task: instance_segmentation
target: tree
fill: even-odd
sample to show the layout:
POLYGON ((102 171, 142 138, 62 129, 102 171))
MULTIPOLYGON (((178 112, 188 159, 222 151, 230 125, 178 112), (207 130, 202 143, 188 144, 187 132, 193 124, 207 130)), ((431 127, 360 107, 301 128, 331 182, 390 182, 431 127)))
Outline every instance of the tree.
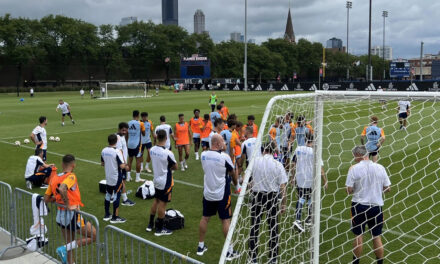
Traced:
POLYGON ((122 74, 130 72, 128 66, 123 59, 121 47, 118 44, 114 36, 114 27, 111 25, 101 25, 99 28, 99 40, 98 59, 104 70, 105 80, 108 81, 113 78, 110 77, 117 73, 122 74))

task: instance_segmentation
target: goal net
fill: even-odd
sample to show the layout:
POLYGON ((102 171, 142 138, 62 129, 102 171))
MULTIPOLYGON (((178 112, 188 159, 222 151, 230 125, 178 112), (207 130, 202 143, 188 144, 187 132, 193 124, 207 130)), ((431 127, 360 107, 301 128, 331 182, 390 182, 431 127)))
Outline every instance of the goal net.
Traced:
POLYGON ((113 99, 130 98, 147 97, 147 86, 145 82, 107 82, 105 83, 101 83, 100 88, 100 99, 113 99))
MULTIPOLYGON (((252 175, 251 171, 258 153, 254 152, 245 174, 242 189, 237 201, 228 235, 223 248, 220 263, 225 263, 228 250, 232 247, 240 256, 229 262, 235 263, 270 263, 273 259, 278 263, 351 263, 353 259, 353 243, 355 236, 352 231, 351 205, 353 196, 346 193, 346 180, 350 167, 356 163, 351 150, 361 143, 361 134, 373 115, 378 117, 378 126, 385 132, 385 140, 379 151, 377 162, 384 166, 391 182, 391 192, 381 194, 384 200, 383 213, 384 218, 381 238, 384 251, 384 263, 438 263, 440 248, 440 116, 440 93, 422 92, 340 92, 319 91, 308 94, 276 96, 267 105, 260 128, 255 149, 266 146, 265 142, 275 140, 279 149, 270 150, 285 167, 288 177, 286 192, 286 211, 280 212, 281 196, 276 203, 276 217, 272 217, 266 201, 255 203, 257 194, 252 188, 260 184, 252 175), (295 150, 309 134, 313 135, 312 149, 311 184, 310 196, 300 196, 297 186, 300 176, 295 177, 296 183, 292 182, 293 175, 298 174, 300 160, 294 156, 295 150), (400 127, 398 116, 398 101, 409 101, 411 105, 406 129, 400 127), (294 125, 298 120, 305 128, 298 129, 293 136, 288 115, 294 125), (268 135, 278 120, 280 125, 276 130, 275 138, 268 135), (293 138, 291 149, 283 150, 287 138, 293 138), (329 182, 326 190, 320 166, 329 182)), ((363 251, 359 263, 377 263, 370 229, 366 228, 363 237, 363 251)), ((377 232, 379 225, 373 222, 371 226, 377 232)), ((265 182, 276 181, 273 177, 265 182)), ((356 219, 364 224, 364 220, 356 219)))

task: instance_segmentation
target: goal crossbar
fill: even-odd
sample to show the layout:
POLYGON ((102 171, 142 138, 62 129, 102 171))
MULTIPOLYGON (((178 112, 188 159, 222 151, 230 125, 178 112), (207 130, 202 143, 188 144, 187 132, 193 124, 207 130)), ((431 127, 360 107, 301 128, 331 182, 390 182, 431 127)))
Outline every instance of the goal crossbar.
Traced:
MULTIPOLYGON (((104 97, 100 97, 99 99, 117 99, 136 98, 146 98, 147 96, 147 87, 146 82, 106 82, 103 87, 105 88, 105 92, 104 97), (120 87, 135 86, 137 85, 142 87, 142 91, 140 94, 136 95, 137 94, 133 95, 113 96, 109 96, 108 92, 109 88, 109 85, 120 86, 120 87)), ((124 91, 124 88, 120 89, 124 91)))

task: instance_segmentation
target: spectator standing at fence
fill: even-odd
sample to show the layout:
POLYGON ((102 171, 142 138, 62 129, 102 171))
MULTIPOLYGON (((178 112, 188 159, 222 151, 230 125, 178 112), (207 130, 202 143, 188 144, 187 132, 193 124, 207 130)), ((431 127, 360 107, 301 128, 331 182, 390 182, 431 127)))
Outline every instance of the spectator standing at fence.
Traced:
POLYGON ((126 168, 126 164, 122 152, 117 149, 116 146, 118 139, 117 135, 111 133, 108 137, 108 142, 109 146, 103 149, 101 153, 101 164, 105 170, 106 186, 105 203, 104 201, 105 209, 105 215, 103 219, 105 221, 109 221, 114 224, 119 223, 125 223, 127 220, 119 216, 119 208, 120 202, 121 192, 123 188, 122 177, 122 170, 126 168), (111 201, 113 204, 113 214, 110 214, 110 209, 109 211, 111 201))
POLYGON ((36 147, 36 149, 42 149, 43 151, 43 158, 42 156, 43 161, 46 161, 47 143, 47 135, 45 127, 47 126, 47 118, 44 116, 40 116, 39 119, 39 125, 35 127, 30 136, 31 140, 35 143, 36 147))
MULTIPOLYGON (((229 230, 231 215, 231 196, 230 185, 231 179, 236 186, 237 184, 237 176, 231 159, 228 154, 222 152, 226 147, 222 136, 218 134, 213 134, 211 141, 212 145, 209 150, 202 153, 201 160, 204 173, 203 213, 199 226, 199 242, 197 251, 197 255, 202 256, 208 249, 204 242, 207 229, 210 218, 218 213, 222 223, 222 228, 224 236, 226 237, 229 230)), ((227 260, 231 260, 239 256, 230 245, 226 258, 227 260)))
POLYGON ((32 189, 32 185, 42 188, 47 188, 48 186, 49 180, 54 164, 46 164, 43 160, 43 149, 35 149, 35 155, 30 156, 28 159, 25 172, 26 186, 28 189, 32 189))
POLYGON ((153 168, 154 177, 153 181, 155 189, 155 197, 152 205, 150 209, 150 221, 146 231, 151 232, 155 226, 154 220, 157 212, 158 217, 156 226, 155 227, 155 236, 171 235, 172 231, 164 227, 165 210, 167 205, 171 200, 171 195, 174 183, 173 179, 172 170, 177 170, 178 166, 173 153, 166 147, 167 139, 167 132, 161 129, 157 131, 157 138, 158 142, 156 146, 152 147, 150 151, 151 160, 153 168))
POLYGON ((61 259, 63 263, 75 263, 73 250, 79 247, 85 246, 92 243, 96 240, 96 230, 91 223, 86 221, 79 212, 80 208, 83 204, 81 201, 81 197, 77 177, 73 171, 76 166, 75 161, 75 156, 68 154, 62 158, 62 164, 63 172, 51 178, 48 188, 45 193, 44 200, 46 203, 53 202, 62 205, 57 207, 56 220, 57 224, 61 227, 61 231, 66 244, 57 248, 56 252, 61 259), (75 234, 80 234, 80 238, 75 239, 75 234))

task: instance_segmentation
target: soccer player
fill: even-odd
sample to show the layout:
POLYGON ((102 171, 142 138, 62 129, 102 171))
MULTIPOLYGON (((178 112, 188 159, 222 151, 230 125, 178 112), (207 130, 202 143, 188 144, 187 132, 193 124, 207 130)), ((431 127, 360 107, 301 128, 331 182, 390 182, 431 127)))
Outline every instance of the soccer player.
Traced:
MULTIPOLYGON (((296 184, 298 199, 296 206, 296 219, 293 226, 299 231, 303 233, 304 229, 301 223, 302 213, 302 208, 307 201, 308 215, 305 221, 305 225, 310 226, 312 222, 312 203, 311 198, 314 177, 313 173, 314 169, 314 157, 313 144, 314 136, 309 133, 306 137, 306 146, 298 146, 295 150, 292 165, 293 169, 292 170, 293 175, 292 180, 292 186, 296 184)), ((322 159, 320 162, 321 166, 321 176, 324 184, 324 188, 328 189, 328 184, 323 167, 322 159)))
POLYGON ((277 117, 274 124, 271 127, 269 131, 269 134, 270 140, 276 143, 276 151, 273 152, 278 156, 280 155, 280 148, 281 130, 280 130, 282 119, 281 117, 277 117))
POLYGON ((297 145, 298 146, 305 146, 306 142, 305 138, 307 134, 313 134, 313 129, 309 123, 308 125, 305 118, 302 114, 297 117, 297 123, 292 125, 291 132, 290 145, 292 145, 296 139, 297 145))
MULTIPOLYGON (((118 126, 118 133, 116 133, 117 138, 116 149, 120 151, 122 154, 123 159, 123 163, 127 164, 128 156, 128 149, 127 144, 126 137, 128 133, 128 127, 129 129, 128 123, 124 122, 120 122, 118 126)), ((122 178, 122 189, 121 194, 122 202, 121 204, 125 206, 134 206, 135 204, 136 203, 128 199, 126 191, 126 185, 128 165, 127 165, 121 170, 122 178)))
POLYGON ((208 150, 210 146, 209 145, 209 134, 211 133, 212 127, 212 123, 209 119, 209 114, 204 114, 204 119, 200 122, 201 138, 202 147, 203 151, 208 150))
POLYGON ((128 150, 128 164, 127 181, 131 180, 130 172, 132 167, 132 163, 134 156, 136 159, 136 182, 146 181, 140 178, 140 174, 142 159, 142 154, 141 150, 142 146, 141 141, 141 137, 145 135, 145 127, 143 122, 139 121, 139 111, 134 109, 133 114, 133 119, 128 122, 129 129, 128 130, 128 140, 127 144, 128 150))
POLYGON ((255 137, 256 138, 258 134, 258 126, 254 123, 255 119, 254 115, 250 115, 246 118, 248 119, 248 123, 245 125, 244 126, 245 129, 249 126, 253 128, 253 137, 255 137))
POLYGON ((39 119, 39 125, 35 127, 30 136, 31 140, 35 143, 36 147, 36 149, 42 149, 43 151, 43 161, 46 161, 47 143, 47 135, 45 127, 47 126, 47 118, 44 116, 40 116, 39 119))
MULTIPOLYGON (((201 256, 209 249, 204 242, 207 229, 210 218, 218 213, 222 223, 222 228, 224 236, 226 237, 229 230, 230 223, 230 219, 232 215, 231 210, 230 184, 232 180, 235 185, 237 185, 237 178, 232 161, 229 156, 221 151, 225 149, 225 145, 221 136, 216 134, 212 138, 212 145, 210 150, 206 151, 201 154, 202 167, 204 172, 203 212, 203 215, 200 221, 199 228, 199 242, 197 250, 197 255, 201 256)), ((227 260, 231 260, 239 256, 230 246, 226 258, 227 260)))
POLYGON ((398 115, 400 126, 400 130, 406 130, 407 124, 407 119, 410 114, 410 108, 411 104, 410 102, 406 100, 403 100, 398 102, 398 108, 397 106, 398 115))
POLYGON ((193 114, 194 112, 194 117, 191 118, 190 123, 190 127, 192 132, 193 138, 194 148, 196 160, 199 160, 199 153, 198 153, 200 146, 200 137, 201 131, 200 122, 201 124, 200 115, 200 110, 198 109, 194 109, 193 114))
POLYGON ((282 125, 280 127, 281 138, 280 139, 280 148, 282 156, 283 163, 287 171, 289 171, 289 166, 290 160, 289 162, 290 152, 290 148, 291 128, 291 116, 290 112, 287 112, 282 121, 282 125))
POLYGON ((221 111, 222 119, 225 121, 227 121, 229 116, 229 110, 227 106, 225 106, 224 101, 221 101, 220 103, 221 107, 221 111))
POLYGON ((156 137, 154 137, 154 141, 155 145, 156 143, 157 132, 160 130, 165 130, 167 137, 166 141, 165 146, 167 149, 171 150, 171 143, 170 138, 172 137, 175 142, 174 134, 172 128, 169 124, 166 123, 166 117, 162 115, 161 117, 160 115, 160 125, 157 126, 155 130, 156 137))
POLYGON ((63 207, 57 206, 56 219, 57 224, 61 227, 62 234, 67 244, 56 248, 56 252, 61 259, 63 263, 67 263, 71 264, 75 263, 73 250, 80 247, 93 243, 96 239, 96 230, 90 222, 86 222, 79 213, 80 207, 84 206, 81 200, 80 191, 76 175, 73 171, 76 166, 75 161, 75 156, 68 154, 62 158, 62 164, 63 172, 53 177, 51 177, 49 185, 45 193, 44 198, 45 203, 56 202, 56 203, 65 206, 63 207), (75 234, 80 234, 80 238, 75 239, 75 234))
POLYGON ((212 91, 212 93, 209 100, 209 104, 211 108, 211 112, 214 112, 217 102, 217 94, 216 96, 215 91, 212 91))
POLYGON ((145 231, 150 232, 154 229, 154 219, 157 212, 158 218, 155 232, 155 236, 171 235, 172 231, 164 227, 165 210, 167 205, 171 200, 171 196, 174 183, 173 179, 172 170, 177 170, 178 166, 173 153, 167 148, 166 149, 167 135, 166 130, 161 129, 157 131, 157 136, 158 144, 150 149, 154 176, 153 183, 154 181, 155 193, 154 200, 150 209, 150 215, 149 224, 145 231))
POLYGON ((249 242, 249 247, 251 263, 257 263, 258 248, 257 247, 261 219, 263 214, 266 214, 266 219, 270 232, 270 236, 268 246, 269 252, 268 263, 277 263, 279 247, 278 238, 279 238, 278 229, 279 198, 281 198, 281 213, 284 213, 286 209, 286 186, 288 179, 284 168, 282 164, 273 158, 275 148, 277 147, 273 141, 264 145, 264 152, 262 156, 256 158, 252 171, 252 191, 251 195, 252 199, 251 212, 251 226, 249 242))
POLYGON ((175 139, 175 143, 178 150, 181 169, 181 171, 186 171, 184 170, 188 168, 187 161, 189 157, 190 145, 190 140, 192 137, 191 132, 189 128, 189 124, 184 120, 184 114, 178 114, 179 122, 175 124, 175 132, 176 134, 175 139), (183 157, 183 149, 185 152, 185 156, 183 160, 183 157))
POLYGON ((156 96, 159 96, 159 85, 156 85, 155 88, 156 96))
POLYGON ((385 136, 384 131, 383 129, 377 126, 378 122, 378 117, 376 116, 371 116, 370 121, 371 122, 369 126, 364 127, 364 128, 361 135, 361 144, 364 145, 365 138, 366 138, 366 142, 365 146, 369 154, 369 155, 373 162, 377 162, 378 157, 379 149, 383 144, 385 140, 385 136))
POLYGON ((83 99, 85 92, 83 88, 81 88, 80 93, 81 99, 83 99))
MULTIPOLYGON (((155 136, 154 132, 153 134, 154 128, 152 121, 148 119, 148 113, 146 112, 142 112, 141 115, 142 122, 144 123, 145 129, 145 135, 142 135, 142 151, 141 149, 142 154, 141 171, 144 169, 143 162, 143 155, 145 148, 147 151, 147 160, 150 160, 150 155, 149 151, 152 147, 152 145, 151 136, 155 136)), ((146 162, 145 167, 145 171, 146 171, 150 173, 152 172, 149 167, 149 162, 146 162)))
POLYGON ((92 88, 90 90, 90 94, 92 100, 94 97, 94 89, 92 88))
POLYGON ((75 120, 74 122, 71 112, 71 110, 70 105, 66 102, 65 102, 61 99, 60 98, 59 103, 56 109, 57 113, 60 108, 62 112, 62 126, 64 126, 64 119, 66 115, 70 117, 72 124, 75 124, 75 120))
POLYGON ((28 159, 25 172, 26 187, 29 189, 32 189, 32 185, 39 187, 43 189, 48 187, 50 177, 54 164, 46 164, 43 160, 43 155, 44 151, 38 147, 35 151, 35 155, 30 156, 28 159))
MULTIPOLYGON (((386 105, 387 101, 384 99, 379 99, 379 103, 381 104, 382 110, 385 110, 387 108, 386 105)), ((378 86, 377 92, 382 92, 385 90, 380 86, 378 86)))
POLYGON ((352 196, 351 212, 352 220, 352 225, 351 230, 356 237, 353 243, 353 264, 360 264, 359 260, 362 254, 363 240, 363 235, 366 231, 367 224, 373 238, 373 244, 374 252, 376 256, 378 264, 383 264, 384 252, 383 245, 381 239, 383 224, 383 215, 382 206, 384 205, 382 193, 390 192, 391 188, 391 183, 385 169, 382 165, 370 161, 365 146, 357 146, 351 151, 357 164, 350 167, 346 181, 346 186, 347 194, 352 196))
POLYGON ((221 105, 217 105, 217 110, 215 113, 214 111, 210 113, 210 115, 211 123, 214 124, 216 118, 217 119, 222 119, 221 112, 221 105))
POLYGON ((108 137, 108 144, 110 145, 104 148, 101 153, 101 166, 104 166, 105 170, 106 182, 106 191, 104 204, 105 206, 105 215, 103 219, 105 221, 109 221, 114 224, 121 223, 125 223, 127 220, 119 216, 119 208, 121 193, 123 185, 122 180, 122 169, 126 169, 126 165, 122 154, 116 147, 118 139, 117 135, 111 133, 108 137), (113 204, 113 216, 109 210, 111 201, 113 204))
POLYGON ((228 156, 229 154, 231 159, 234 157, 233 152, 231 156, 231 145, 232 131, 234 131, 236 127, 236 123, 233 119, 229 119, 227 123, 228 125, 228 129, 223 130, 220 134, 221 135, 223 139, 225 144, 225 148, 224 150, 228 156))
POLYGON ((253 137, 253 128, 249 126, 250 127, 246 127, 245 132, 245 136, 246 140, 242 143, 242 154, 240 160, 240 165, 244 164, 243 163, 243 161, 246 161, 246 166, 248 166, 254 150, 257 138, 253 137))
POLYGON ((101 97, 105 97, 106 90, 104 86, 102 87, 101 88, 101 97))
POLYGON ((30 97, 34 97, 34 89, 31 87, 29 91, 30 93, 30 97))

